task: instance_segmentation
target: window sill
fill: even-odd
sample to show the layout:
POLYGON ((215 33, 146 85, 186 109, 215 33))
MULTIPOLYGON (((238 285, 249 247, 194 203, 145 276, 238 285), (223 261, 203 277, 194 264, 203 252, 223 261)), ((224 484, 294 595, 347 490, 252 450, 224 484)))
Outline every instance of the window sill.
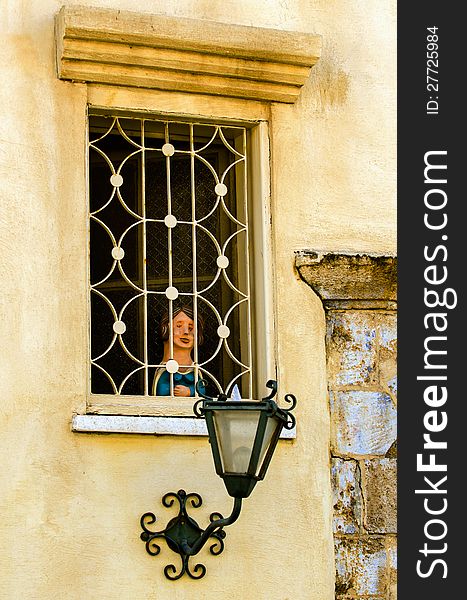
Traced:
MULTIPOLYGON (((112 434, 110 433, 161 435, 194 436, 208 436, 205 420, 192 417, 132 416, 110 415, 96 415, 86 414, 84 415, 74 415, 72 419, 71 428, 73 432, 82 433, 91 433, 112 434)), ((296 439, 296 428, 289 430, 283 430, 280 439, 296 439)))
POLYGON ((88 399, 86 413, 91 415, 137 417, 163 417, 167 416, 178 417, 193 417, 193 410, 194 398, 181 398, 162 396, 137 396, 115 395, 91 395, 88 399))

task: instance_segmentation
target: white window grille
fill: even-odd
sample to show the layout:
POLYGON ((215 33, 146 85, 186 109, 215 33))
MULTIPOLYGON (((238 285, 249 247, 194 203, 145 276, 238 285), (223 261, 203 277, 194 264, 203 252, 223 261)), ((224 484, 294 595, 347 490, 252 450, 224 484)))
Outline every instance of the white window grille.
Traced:
POLYGON ((253 398, 253 339, 255 322, 252 313, 247 154, 249 143, 247 128, 228 124, 201 123, 114 114, 110 116, 97 112, 90 115, 89 127, 90 271, 90 304, 91 394, 150 395, 156 393, 158 380, 164 372, 169 386, 166 394, 174 397, 180 376, 191 373, 192 380, 205 379, 208 393, 230 395, 236 384, 243 398, 253 398), (177 362, 175 319, 181 307, 191 320, 193 345, 189 360, 177 362), (168 326, 165 356, 161 324, 165 318, 168 326))

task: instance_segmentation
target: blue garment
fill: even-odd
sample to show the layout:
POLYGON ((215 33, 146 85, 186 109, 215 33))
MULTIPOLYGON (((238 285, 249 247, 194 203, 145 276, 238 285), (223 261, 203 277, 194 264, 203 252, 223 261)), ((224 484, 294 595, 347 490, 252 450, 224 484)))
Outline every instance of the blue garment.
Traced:
MULTIPOLYGON (((178 372, 173 375, 173 386, 182 385, 188 387, 190 390, 190 396, 195 396, 195 377, 194 370, 184 373, 178 372)), ((158 396, 170 396, 170 375, 165 369, 157 381, 156 394, 158 396)), ((205 389, 204 386, 200 385, 200 391, 205 393, 205 389)))

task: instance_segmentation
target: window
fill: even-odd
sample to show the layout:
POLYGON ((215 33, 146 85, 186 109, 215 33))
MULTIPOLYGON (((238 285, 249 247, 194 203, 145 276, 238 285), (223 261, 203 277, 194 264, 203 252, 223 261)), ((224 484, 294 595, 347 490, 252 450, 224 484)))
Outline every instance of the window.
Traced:
MULTIPOLYGON (((64 6, 56 16, 55 30, 57 77, 82 85, 80 98, 90 106, 88 171, 90 216, 90 365, 85 406, 73 417, 72 428, 76 431, 203 434, 196 419, 166 418, 192 416, 192 401, 176 398, 174 382, 176 371, 166 384, 170 395, 156 397, 158 369, 167 366, 160 326, 164 317, 170 324, 182 301, 191 300, 193 347, 186 364, 177 365, 207 380, 208 392, 231 391, 237 386, 242 397, 262 397, 266 380, 276 377, 273 314, 273 278, 271 236, 269 140, 268 127, 275 113, 270 103, 294 104, 321 52, 321 37, 313 34, 84 6, 64 6), (204 340, 199 339, 200 322, 204 340)), ((168 338, 173 352, 173 323, 168 338)))
POLYGON ((208 394, 235 393, 244 398, 252 398, 263 390, 271 363, 266 333, 272 330, 264 285, 265 206, 250 199, 254 186, 249 177, 251 152, 259 133, 253 134, 250 126, 161 118, 90 110, 89 119, 90 342, 90 405, 99 400, 115 406, 115 399, 131 398, 131 405, 137 410, 143 398, 151 405, 158 395, 174 400, 181 396, 197 396, 193 383, 203 378, 208 394))

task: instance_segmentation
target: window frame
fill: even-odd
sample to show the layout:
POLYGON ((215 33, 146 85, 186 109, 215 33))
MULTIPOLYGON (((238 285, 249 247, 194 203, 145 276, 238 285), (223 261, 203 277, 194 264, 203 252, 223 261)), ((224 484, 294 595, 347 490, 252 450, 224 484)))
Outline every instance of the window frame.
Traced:
MULTIPOLYGON (((240 119, 219 117, 203 114, 202 110, 190 115, 163 111, 146 109, 143 116, 147 118, 174 120, 193 121, 245 127, 248 131, 248 157, 247 168, 248 172, 249 218, 253 242, 250 256, 251 264, 250 278, 252 287, 251 291, 252 315, 255 322, 255 338, 252 342, 252 370, 257 389, 262 391, 268 378, 276 378, 275 334, 273 305, 274 301, 274 289, 272 263, 272 238, 270 197, 269 130, 269 123, 267 119, 240 119)), ((91 334, 89 325, 91 316, 90 297, 88 288, 87 318, 88 322, 87 351, 88 370, 85 414, 121 417, 185 417, 184 421, 193 418, 193 398, 184 399, 143 395, 91 394, 90 355, 91 334)), ((141 109, 130 104, 124 107, 96 104, 88 100, 86 120, 86 207, 90 207, 89 188, 89 114, 93 112, 104 112, 113 116, 142 117, 141 109)), ((90 254, 90 229, 87 225, 87 269, 89 286, 90 254)))
MULTIPOLYGON (((268 129, 281 114, 274 108, 294 104, 321 54, 322 37, 315 34, 161 15, 84 6, 63 6, 55 16, 55 41, 57 77, 72 84, 85 130, 85 106, 156 114, 244 124, 251 127, 251 156, 257 156, 251 167, 252 200, 256 207, 254 219, 258 248, 262 247, 261 259, 255 266, 253 275, 255 314, 261 304, 263 312, 255 347, 258 374, 263 369, 265 379, 278 377, 275 370, 277 342, 274 324, 276 290, 272 265, 273 254, 270 156, 268 129)), ((123 416, 125 406, 106 406, 90 402, 88 370, 85 363, 89 358, 90 339, 81 339, 83 385, 78 412, 72 419, 72 430, 85 432, 164 433, 196 434, 200 421, 193 418, 157 416, 139 417, 123 416), (187 429, 180 425, 183 420, 188 422, 187 429), (176 431, 168 427, 172 421, 176 431), (107 416, 109 410, 118 414, 107 416)), ((293 429, 280 437, 296 437, 293 429)), ((139 414, 154 409, 142 407, 140 400, 139 414)), ((89 259, 83 267, 89 276, 89 259)), ((168 412, 173 414, 176 410, 172 402, 168 412)), ((86 217, 83 210, 82 232, 86 217)), ((89 320, 89 305, 85 316, 89 320)))

